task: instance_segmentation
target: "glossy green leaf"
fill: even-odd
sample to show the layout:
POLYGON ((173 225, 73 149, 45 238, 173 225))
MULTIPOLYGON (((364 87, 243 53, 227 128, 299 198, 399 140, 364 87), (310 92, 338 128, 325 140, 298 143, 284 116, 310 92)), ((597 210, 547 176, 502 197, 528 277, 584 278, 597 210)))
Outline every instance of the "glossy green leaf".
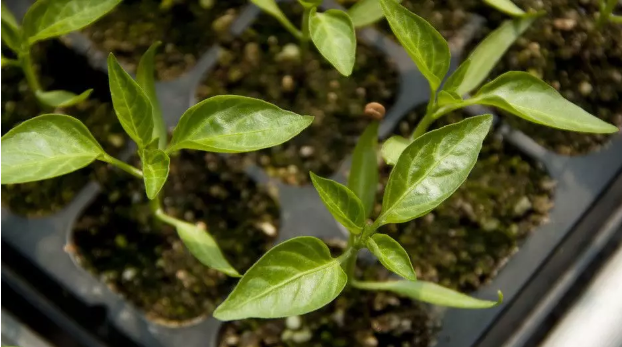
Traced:
MULTIPOLYGON (((381 6, 379 0, 359 0, 348 10, 348 14, 349 14, 352 20, 355 27, 358 28, 370 25, 385 17, 381 6)), ((396 0, 396 2, 401 3, 403 0, 396 0)))
POLYGON ((483 141, 491 127, 492 121, 492 115, 485 115, 468 118, 462 121, 427 133, 413 141, 403 152, 391 173, 386 187, 383 199, 382 213, 376 222, 380 225, 388 223, 402 223, 424 215, 436 207, 451 195, 463 183, 476 162, 483 141))
POLYGON ((75 105, 80 103, 84 101, 89 97, 93 90, 94 89, 90 89, 78 95, 71 92, 62 90, 46 91, 36 91, 35 95, 40 102, 48 106, 56 108, 57 107, 67 107, 75 105))
POLYGON ((173 137, 167 152, 179 150, 184 148, 223 153, 236 153, 253 151, 278 145, 287 141, 309 126, 314 121, 312 116, 302 116, 282 109, 265 101, 246 97, 229 95, 221 95, 204 100, 187 110, 183 115, 173 133, 173 137))
POLYGON ((159 149, 145 149, 141 151, 140 150, 143 169, 143 177, 147 195, 149 199, 153 199, 157 197, 158 194, 164 185, 167 179, 169 171, 170 158, 168 156, 165 152, 159 149))
POLYGON ((618 132, 618 128, 590 114, 562 97, 555 89, 536 77, 526 72, 507 72, 482 87, 471 101, 475 103, 497 107, 529 121, 551 127, 570 131, 594 133, 613 133, 618 132))
POLYGON ((491 301, 474 298, 431 282, 421 281, 414 281, 398 280, 400 281, 376 282, 355 282, 354 286, 359 289, 376 291, 381 290, 390 291, 405 297, 432 304, 442 306, 466 309, 484 309, 493 307, 502 303, 503 296, 500 290, 498 293, 498 301, 491 301))
POLYGON ((92 23, 115 7, 122 0, 37 0, 29 9, 25 15, 23 21, 23 26, 25 35, 30 45, 38 41, 60 36, 80 29, 92 23))
POLYGON ((311 172, 310 174, 312 182, 324 204, 336 220, 353 234, 359 234, 363 229, 365 222, 365 211, 361 201, 352 191, 345 186, 332 180, 320 177, 311 172))
POLYGON ((325 244, 317 238, 304 236, 288 240, 271 249, 255 264, 249 269, 229 296, 214 312, 214 317, 221 320, 227 321, 254 317, 259 318, 277 318, 304 314, 321 308, 336 298, 346 285, 347 277, 339 262, 331 257, 329 250, 325 244))
POLYGON ((378 138, 378 129, 379 123, 373 120, 367 127, 359 139, 354 150, 352 160, 348 182, 348 188, 357 195, 361 201, 364 208, 366 218, 370 217, 373 209, 379 178, 379 171, 377 158, 378 138))
POLYGON ((147 145, 152 142, 154 129, 154 125, 151 102, 144 91, 120 65, 112 53, 108 56, 108 63, 109 81, 113 105, 118 118, 123 128, 126 132, 137 144, 139 148, 143 148, 147 145))
POLYGON ((319 13, 314 10, 311 13, 309 21, 309 30, 311 39, 318 50, 342 75, 347 76, 351 75, 355 63, 356 47, 356 37, 354 27, 350 18, 346 12, 339 10, 328 10, 323 13, 319 13))
POLYGON ((174 224, 178 233, 180 238, 193 256, 197 258, 202 264, 233 277, 240 277, 239 273, 231 266, 222 253, 215 240, 208 232, 188 223, 176 220, 174 224))
POLYGON ((462 96, 472 91, 482 83, 488 76, 494 67, 509 48, 524 32, 534 21, 538 17, 534 16, 530 16, 506 21, 486 37, 473 51, 469 56, 448 79, 443 88, 444 90, 453 91, 462 96))
POLYGON ((411 281, 416 281, 417 279, 414 269, 408 254, 400 244, 388 235, 384 234, 376 234, 368 239, 366 246, 379 260, 384 267, 404 278, 411 281))
POLYGON ((15 52, 19 52, 21 48, 21 37, 22 33, 19 25, 15 18, 9 9, 8 9, 3 2, 1 5, 1 37, 6 46, 15 52))
POLYGON ((448 45, 446 41, 436 29, 424 19, 411 12, 407 9, 393 0, 380 0, 383 11, 388 21, 393 32, 415 63, 422 74, 426 77, 430 84, 431 90, 437 90, 442 80, 445 76, 449 68, 450 60, 450 53, 448 45))
POLYGON ((404 150, 410 145, 412 141, 401 136, 396 135, 393 136, 383 143, 382 147, 381 152, 383 158, 387 164, 393 166, 397 163, 399 158, 404 150))
POLYGON ((519 17, 527 14, 510 0, 484 0, 484 2, 496 9, 502 12, 511 16, 517 16, 519 17))
POLYGON ((152 139, 159 138, 158 147, 162 149, 166 148, 167 138, 167 132, 162 113, 159 101, 157 97, 155 82, 155 53, 162 42, 158 41, 151 45, 149 49, 144 53, 139 62, 136 72, 136 81, 145 93, 151 104, 153 121, 154 125, 152 139))
POLYGON ((86 166, 105 153, 101 147, 83 123, 73 117, 57 114, 49 114, 35 117, 20 124, 4 135, 1 140, 1 176, 2 184, 22 183, 47 179, 70 173, 86 166))

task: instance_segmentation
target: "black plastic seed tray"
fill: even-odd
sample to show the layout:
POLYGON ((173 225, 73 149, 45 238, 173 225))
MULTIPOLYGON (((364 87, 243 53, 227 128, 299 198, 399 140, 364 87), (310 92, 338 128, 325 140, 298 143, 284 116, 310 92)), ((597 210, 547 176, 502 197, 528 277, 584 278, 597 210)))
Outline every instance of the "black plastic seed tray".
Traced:
MULTIPOLYGON (((82 211, 98 195, 100 188, 96 183, 89 183, 76 197, 72 203, 60 212, 45 218, 29 219, 15 215, 5 208, 2 209, 2 241, 8 243, 87 304, 105 306, 110 321, 129 337, 141 345, 158 347, 171 346, 216 346, 221 323, 213 318, 204 319, 193 325, 174 328, 160 325, 147 320, 141 312, 75 263, 71 256, 62 249, 70 241, 72 226, 82 211)), ((616 135, 606 147, 595 153, 577 157, 560 156, 542 147, 525 135, 498 121, 495 130, 512 145, 543 165, 551 177, 558 182, 549 222, 542 226, 523 243, 519 252, 513 256, 490 285, 472 295, 482 298, 495 298, 498 288, 504 292, 506 303, 511 303, 536 272, 540 266, 567 235, 622 168, 622 135, 616 135)), ((271 178, 259 167, 248 167, 247 174, 257 182, 278 187, 281 210, 281 225, 278 242, 300 235, 311 235, 321 237, 347 237, 323 205, 312 186, 295 187, 283 184, 280 180, 271 178)), ((384 138, 392 133, 393 129, 409 111, 426 102, 429 94, 428 85, 404 50, 396 43, 373 29, 365 29, 358 32, 359 40, 382 51, 394 61, 400 73, 400 88, 395 102, 390 108, 380 127, 380 136, 384 138)), ((508 305, 504 304, 489 310, 466 310, 442 309, 442 329, 437 337, 438 346, 467 347, 474 346, 504 312, 508 305)), ((157 84, 157 90, 168 126, 173 126, 185 110, 195 102, 195 91, 202 80, 217 62, 219 47, 215 46, 206 52, 193 69, 175 80, 157 84)), ((73 34, 65 40, 77 51, 87 56, 94 67, 105 70, 106 52, 95 51, 85 37, 73 34)), ((238 35, 256 19, 260 12, 258 8, 250 5, 241 12, 231 28, 233 34, 238 35)), ((28 2, 19 0, 6 2, 16 15, 23 15, 28 2)), ((345 157, 341 168, 332 178, 344 182, 350 160, 345 157)), ((467 38, 483 21, 474 17, 462 34, 467 38)), ((456 67, 461 55, 461 51, 453 51, 452 68, 456 67)), ((535 301, 524 305, 535 305, 535 301)))

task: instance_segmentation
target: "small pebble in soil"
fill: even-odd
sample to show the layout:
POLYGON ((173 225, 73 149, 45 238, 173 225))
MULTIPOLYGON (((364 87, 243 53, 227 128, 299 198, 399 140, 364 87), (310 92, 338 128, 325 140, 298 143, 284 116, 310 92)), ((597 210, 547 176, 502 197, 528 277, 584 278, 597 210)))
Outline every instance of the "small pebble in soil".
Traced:
POLYGON ((292 316, 287 318, 286 319, 285 324, 288 329, 292 330, 296 330, 300 329, 301 325, 302 325, 302 321, 300 316, 292 316))

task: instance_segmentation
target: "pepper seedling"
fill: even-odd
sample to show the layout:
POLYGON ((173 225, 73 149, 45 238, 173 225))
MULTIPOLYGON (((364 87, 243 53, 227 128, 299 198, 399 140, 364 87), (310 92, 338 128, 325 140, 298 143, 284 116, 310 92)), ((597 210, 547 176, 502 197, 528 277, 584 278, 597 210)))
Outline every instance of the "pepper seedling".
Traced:
POLYGON ((344 11, 332 9, 321 12, 317 11, 323 0, 298 0, 304 9, 300 30, 291 22, 281 10, 275 0, 250 0, 257 6, 280 22, 284 28, 300 41, 301 51, 303 58, 308 50, 309 41, 312 41, 322 56, 334 66, 342 75, 347 76, 351 75, 355 63, 356 47, 356 37, 353 23, 349 15, 344 11))
POLYGON ((38 0, 29 8, 24 17, 21 26, 8 8, 2 2, 1 15, 1 21, 2 29, 1 36, 4 44, 15 53, 17 59, 9 59, 2 55, 2 67, 13 66, 21 68, 27 81, 29 87, 41 104, 49 108, 68 107, 79 103, 85 100, 90 96, 92 89, 87 90, 79 95, 63 90, 44 91, 35 70, 31 54, 31 48, 37 42, 61 36, 80 29, 87 26, 106 14, 122 1, 120 0, 38 0))
POLYGON ((45 114, 23 122, 1 137, 1 184, 16 184, 42 180, 70 173, 86 166, 96 160, 106 162, 144 181, 146 194, 150 200, 151 210, 155 218, 174 227, 189 251, 205 265, 231 276, 239 276, 238 272, 227 261, 209 232, 169 215, 162 209, 160 192, 168 177, 170 160, 169 155, 180 150, 188 149, 219 153, 237 153, 253 151, 282 144, 298 134, 312 123, 314 117, 298 115, 261 100, 240 96, 224 95, 208 98, 189 108, 182 116, 172 134, 171 142, 167 143, 167 132, 155 91, 154 72, 154 56, 159 43, 154 43, 139 61, 136 81, 122 68, 112 54, 108 57, 109 81, 113 107, 124 130, 137 145, 137 152, 142 164, 142 170, 107 154, 83 123, 71 116, 60 114, 45 114))

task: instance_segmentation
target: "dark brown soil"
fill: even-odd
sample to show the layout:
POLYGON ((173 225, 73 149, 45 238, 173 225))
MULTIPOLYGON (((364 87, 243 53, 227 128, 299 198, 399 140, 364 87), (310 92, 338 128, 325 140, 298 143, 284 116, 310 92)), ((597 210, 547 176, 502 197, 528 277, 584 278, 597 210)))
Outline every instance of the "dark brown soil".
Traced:
MULTIPOLYGON (((228 294, 236 280, 203 265, 188 252, 172 227, 159 223, 152 218, 142 181, 118 171, 110 171, 103 191, 81 216, 73 228, 73 244, 67 249, 77 253, 78 262, 110 287, 143 311, 148 318, 162 324, 174 325, 186 323, 208 315, 228 294)), ((242 274, 271 246, 279 226, 279 208, 269 195, 258 187, 237 168, 242 165, 227 166, 221 156, 211 153, 183 151, 171 158, 170 176, 163 190, 164 209, 172 216, 193 223, 204 224, 217 241, 230 263, 242 274)))
MULTIPOLYGON (((301 316, 291 317, 287 319, 260 320, 254 319, 235 321, 225 324, 221 330, 219 347, 290 347, 294 346, 305 347, 348 347, 352 346, 375 347, 426 347, 432 344, 434 335, 439 327, 439 321, 430 315, 424 304, 386 292, 375 292, 361 291, 347 287, 338 298, 320 310, 301 316)), ((358 279, 385 281, 390 275, 387 270, 378 265, 366 266, 359 263, 358 279)))
MULTIPOLYGON (((389 108, 394 100, 398 87, 398 77, 395 66, 380 52, 363 45, 359 41, 355 68, 351 78, 344 77, 317 53, 312 43, 304 63, 300 62, 300 49, 294 37, 280 26, 279 22, 264 14, 240 38, 226 45, 221 53, 219 65, 206 78, 198 91, 198 100, 221 94, 233 94, 259 98, 296 113, 315 116, 315 122, 300 135, 280 146, 247 155, 260 164, 270 175, 278 177, 289 184, 300 185, 308 183, 310 170, 324 177, 334 172, 355 146, 356 140, 369 121, 362 116, 366 102, 377 101, 389 108)), ((302 6, 295 2, 280 5, 294 23, 298 23, 302 6)))
POLYGON ((129 70, 134 71, 143 53, 156 41, 162 41, 163 45, 156 55, 156 69, 158 80, 171 80, 192 68, 203 53, 219 40, 229 36, 228 29, 238 12, 249 1, 239 0, 213 1, 210 8, 203 7, 200 0, 174 0, 171 8, 162 8, 163 0, 125 0, 111 12, 83 31, 100 50, 113 53, 129 70))
MULTIPOLYGON (((96 88, 89 100, 70 108, 53 110, 41 108, 28 86, 20 69, 15 67, 3 68, 2 75, 2 135, 20 123, 44 113, 58 113, 67 114, 82 120, 109 154, 115 155, 125 146, 126 138, 113 110, 110 102, 105 75, 91 70, 84 59, 74 55, 56 42, 37 44, 33 53, 35 57, 49 56, 43 66, 38 66, 42 84, 47 90, 64 89, 79 93, 89 88, 96 88)), ((58 211, 67 205, 87 182, 97 177, 97 171, 102 170, 105 164, 96 162, 88 167, 67 175, 33 183, 6 185, 2 185, 2 204, 16 214, 34 217, 47 215, 58 211)))
MULTIPOLYGON (((541 224, 546 222, 549 210, 553 207, 552 197, 555 184, 539 165, 528 159, 517 150, 491 133, 485 141, 477 163, 466 181, 451 197, 429 214, 408 223, 388 225, 380 229, 400 242, 411 256, 418 278, 430 281, 465 292, 473 291, 494 278, 497 272, 518 249, 522 241, 541 224)), ((418 119, 417 112, 412 112, 400 124, 397 134, 407 136, 411 134, 418 119)), ((450 115, 438 122, 442 125, 458 121, 464 117, 459 113, 450 115)), ((381 172, 382 188, 386 185, 391 168, 385 166, 381 172)), ((378 203, 375 213, 379 213, 381 207, 378 203)), ((381 202, 381 190, 377 201, 381 202)))
MULTIPOLYGON (((543 10, 548 13, 536 21, 512 47, 492 73, 491 78, 510 70, 527 71, 539 77, 560 91, 563 96, 592 114, 622 128, 622 24, 609 24, 601 29, 595 28, 599 0, 553 0, 549 1, 529 0, 515 0, 516 4, 526 10, 543 10)), ((574 155, 587 153, 596 150, 608 142, 610 135, 592 135, 556 130, 524 121, 508 114, 506 120, 544 146, 564 155, 574 155)), ((493 13, 489 18, 488 27, 481 37, 499 24, 503 16, 493 13)))

